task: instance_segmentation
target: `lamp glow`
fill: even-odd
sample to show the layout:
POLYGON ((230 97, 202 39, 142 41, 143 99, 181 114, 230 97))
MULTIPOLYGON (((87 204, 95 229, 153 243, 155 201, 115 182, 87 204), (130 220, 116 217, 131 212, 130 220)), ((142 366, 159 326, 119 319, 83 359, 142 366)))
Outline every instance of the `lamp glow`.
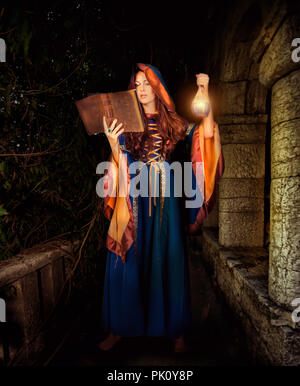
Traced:
POLYGON ((194 99, 192 103, 192 110, 194 114, 200 117, 203 116, 208 116, 208 115, 210 111, 210 104, 208 101, 202 100, 196 100, 194 99))
MULTIPOLYGON (((205 76, 208 78, 208 76, 204 74, 198 74, 196 75, 197 79, 198 90, 192 102, 192 110, 194 114, 198 117, 205 117, 209 115, 210 109, 210 102, 208 97, 207 90, 205 90, 205 82, 203 85, 203 76, 205 76), (201 80, 199 79, 202 78, 201 80)), ((208 84, 208 80, 207 81, 207 86, 208 84)))

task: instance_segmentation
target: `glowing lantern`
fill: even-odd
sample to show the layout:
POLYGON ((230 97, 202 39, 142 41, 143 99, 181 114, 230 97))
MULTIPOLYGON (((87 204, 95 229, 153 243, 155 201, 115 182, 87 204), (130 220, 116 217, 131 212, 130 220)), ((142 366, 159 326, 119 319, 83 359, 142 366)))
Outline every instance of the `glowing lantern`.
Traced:
MULTIPOLYGON (((203 117, 208 116, 208 115, 210 111, 210 103, 208 98, 205 92, 204 91, 204 85, 201 85, 197 83, 198 85, 198 90, 193 100, 192 105, 192 110, 195 115, 199 117, 203 117)), ((200 75, 196 75, 197 77, 200 75)))

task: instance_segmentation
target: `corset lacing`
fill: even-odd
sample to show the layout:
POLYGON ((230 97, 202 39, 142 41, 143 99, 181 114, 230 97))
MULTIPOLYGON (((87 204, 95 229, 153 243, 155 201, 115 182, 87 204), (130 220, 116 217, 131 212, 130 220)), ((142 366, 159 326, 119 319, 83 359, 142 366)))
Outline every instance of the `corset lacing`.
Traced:
MULTIPOLYGON (((154 148, 150 151, 148 142, 145 147, 144 153, 142 155, 142 161, 150 165, 149 172, 149 216, 151 216, 151 180, 152 166, 155 170, 154 177, 154 192, 156 192, 156 172, 160 173, 160 168, 158 164, 159 161, 164 160, 160 153, 162 144, 162 138, 158 130, 156 122, 148 118, 148 128, 149 136, 154 139, 153 144, 154 148)), ((156 196, 154 196, 154 206, 156 206, 156 196)))

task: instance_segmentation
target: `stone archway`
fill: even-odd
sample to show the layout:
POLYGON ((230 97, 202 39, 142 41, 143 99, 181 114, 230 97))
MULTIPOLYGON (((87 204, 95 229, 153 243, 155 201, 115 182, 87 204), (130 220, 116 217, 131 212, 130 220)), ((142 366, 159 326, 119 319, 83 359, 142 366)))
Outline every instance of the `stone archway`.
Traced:
POLYGON ((294 14, 286 18, 278 30, 262 59, 259 71, 259 77, 262 84, 271 89, 271 187, 270 240, 269 285, 269 296, 278 304, 292 311, 291 301, 296 298, 300 298, 300 261, 299 257, 300 237, 300 221, 299 217, 300 207, 299 191, 300 185, 300 87, 300 63, 293 62, 291 55, 291 41, 299 34, 300 14, 294 14))
POLYGON ((291 41, 299 34, 300 16, 300 6, 295 6, 289 1, 279 1, 271 4, 267 1, 249 1, 239 4, 226 15, 221 49, 210 52, 207 67, 213 69, 218 76, 215 82, 221 90, 221 102, 216 117, 219 124, 225 160, 225 172, 219 184, 218 212, 211 215, 204 224, 203 237, 203 257, 212 266, 214 279, 228 303, 239 317, 248 336, 248 345, 254 356, 268 363, 283 365, 300 363, 300 356, 296 346, 300 344, 300 323, 292 319, 292 299, 300 298, 299 219, 300 129, 300 62, 296 63, 291 60, 291 41), (269 253, 264 247, 264 200, 265 162, 270 162, 271 174, 270 201, 270 242, 269 253), (269 121, 271 130, 270 159, 266 159, 266 126, 269 121), (248 15, 256 11, 258 15, 256 25, 248 15), (266 110, 267 96, 271 99, 271 111, 266 110), (217 227, 218 233, 212 230, 217 227))

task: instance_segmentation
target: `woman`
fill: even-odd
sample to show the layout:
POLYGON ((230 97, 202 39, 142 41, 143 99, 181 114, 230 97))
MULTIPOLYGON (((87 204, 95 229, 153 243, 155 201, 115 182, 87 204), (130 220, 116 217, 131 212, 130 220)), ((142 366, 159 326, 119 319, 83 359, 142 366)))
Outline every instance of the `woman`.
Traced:
MULTIPOLYGON (((213 119, 212 111, 199 125, 189 124, 182 118, 176 114, 175 107, 159 71, 153 65, 138 63, 130 81, 129 89, 136 89, 139 101, 142 105, 146 128, 143 133, 123 133, 122 123, 116 125, 116 119, 108 129, 104 118, 105 133, 112 149, 110 160, 115 170, 125 173, 128 185, 134 176, 130 173, 129 168, 132 162, 139 160, 147 170, 149 187, 149 197, 138 196, 134 198, 129 188, 122 198, 119 191, 116 197, 108 196, 104 199, 106 216, 110 221, 107 240, 108 253, 106 268, 102 313, 103 329, 110 334, 99 345, 100 349, 109 350, 124 336, 168 336, 174 340, 174 352, 186 352, 185 334, 191 326, 190 288, 186 242, 187 230, 191 234, 197 233, 202 222, 214 205, 216 185, 224 170, 224 162, 218 128, 213 119), (196 192, 201 194, 202 199, 198 207, 184 208, 182 198, 174 195, 175 175, 172 170, 166 179, 166 164, 170 165, 179 146, 184 149, 186 143, 188 160, 192 163, 192 181, 196 192), (154 193, 158 187, 159 197, 151 196, 150 187, 154 180, 154 193), (203 165, 203 173, 200 177, 196 170, 196 163, 203 165), (169 185, 170 191, 169 196, 163 195, 169 185)), ((198 74, 197 84, 201 85, 208 96, 208 75, 198 74)))

